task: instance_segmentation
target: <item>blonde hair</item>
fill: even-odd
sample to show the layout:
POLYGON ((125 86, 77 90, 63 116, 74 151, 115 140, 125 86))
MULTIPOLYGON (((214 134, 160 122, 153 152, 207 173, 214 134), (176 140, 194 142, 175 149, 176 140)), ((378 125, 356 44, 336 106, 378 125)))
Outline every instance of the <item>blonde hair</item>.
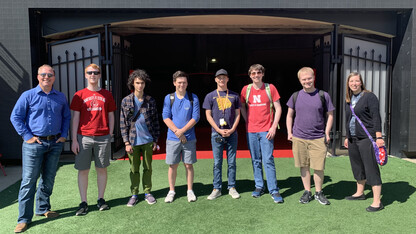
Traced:
POLYGON ((85 68, 84 72, 86 73, 88 68, 91 67, 94 69, 99 71, 100 72, 101 72, 100 67, 97 65, 93 63, 89 65, 85 68))
POLYGON ((44 68, 50 68, 53 72, 54 76, 55 75, 55 71, 54 68, 47 64, 45 64, 41 66, 38 68, 38 74, 39 74, 41 69, 44 68))
POLYGON ((298 79, 300 78, 300 74, 305 73, 309 73, 313 75, 315 78, 315 73, 313 69, 309 67, 303 67, 298 71, 297 75, 298 79))
POLYGON ((349 82, 350 78, 354 76, 358 76, 360 80, 361 84, 361 88, 362 92, 369 92, 365 87, 361 74, 357 72, 353 72, 348 75, 346 83, 346 95, 345 99, 346 103, 351 103, 351 98, 353 94, 352 90, 349 87, 349 82))

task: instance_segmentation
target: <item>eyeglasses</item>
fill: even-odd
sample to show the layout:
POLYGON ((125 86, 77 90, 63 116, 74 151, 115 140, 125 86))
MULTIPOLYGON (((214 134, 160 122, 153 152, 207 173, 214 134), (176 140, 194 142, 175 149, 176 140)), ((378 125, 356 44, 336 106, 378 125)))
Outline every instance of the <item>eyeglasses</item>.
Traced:
POLYGON ((93 75, 98 75, 101 73, 98 71, 89 71, 85 72, 89 75, 95 74, 93 75))
POLYGON ((250 73, 251 75, 262 74, 262 72, 260 71, 256 72, 252 72, 250 73))
POLYGON ((51 73, 39 73, 41 74, 37 74, 44 78, 45 77, 47 76, 49 78, 53 77, 55 75, 51 73))
POLYGON ((223 80, 229 78, 226 76, 221 75, 216 77, 216 78, 220 80, 223 80))

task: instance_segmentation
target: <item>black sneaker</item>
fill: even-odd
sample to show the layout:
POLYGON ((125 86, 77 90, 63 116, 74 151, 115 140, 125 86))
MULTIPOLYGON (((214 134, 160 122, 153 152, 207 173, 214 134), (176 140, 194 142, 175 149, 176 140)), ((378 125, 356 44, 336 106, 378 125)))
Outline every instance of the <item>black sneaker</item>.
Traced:
POLYGON ((88 211, 88 204, 85 202, 81 202, 79 205, 79 207, 77 211, 76 212, 76 216, 86 215, 88 211))
POLYGON ((325 205, 330 205, 330 203, 328 199, 327 199, 323 193, 323 191, 319 191, 321 192, 317 192, 315 195, 315 200, 318 200, 320 204, 325 205))
POLYGON ((312 199, 312 193, 309 191, 305 190, 299 201, 300 203, 305 204, 309 203, 312 199))
POLYGON ((97 200, 97 207, 98 207, 100 211, 109 210, 110 208, 106 203, 104 199, 102 198, 101 198, 97 200))

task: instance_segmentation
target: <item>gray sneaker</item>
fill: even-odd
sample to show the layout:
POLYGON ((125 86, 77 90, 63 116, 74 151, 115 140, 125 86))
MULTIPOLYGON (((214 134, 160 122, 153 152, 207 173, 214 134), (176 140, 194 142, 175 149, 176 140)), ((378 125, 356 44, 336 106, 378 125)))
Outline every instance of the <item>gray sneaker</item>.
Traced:
POLYGON ((188 202, 195 202, 197 199, 193 191, 194 190, 188 190, 187 193, 188 202))
POLYGON ((264 194, 264 192, 262 188, 255 188, 255 189, 252 193, 252 197, 257 198, 264 194))
POLYGON ((146 200, 148 204, 155 204, 157 202, 155 198, 154 198, 152 194, 145 194, 145 200, 146 200))
POLYGON ((165 199, 165 203, 172 203, 174 199, 174 197, 176 193, 173 191, 169 191, 165 199))
POLYGON ((275 203, 284 203, 284 201, 282 197, 279 192, 277 192, 271 195, 271 196, 275 203))
POLYGON ((240 195, 234 187, 233 187, 229 189, 229 194, 233 199, 237 199, 240 198, 240 195))
POLYGON ((212 193, 206 198, 209 200, 213 200, 220 196, 221 196, 221 191, 218 189, 213 189, 212 193))
POLYGON ((315 193, 315 200, 318 200, 319 203, 323 205, 330 205, 330 203, 328 199, 327 199, 323 193, 323 191, 322 191, 315 193))
POLYGON ((132 207, 137 204, 138 200, 137 196, 132 196, 129 200, 127 204, 128 207, 132 207))
POLYGON ((312 199, 312 193, 309 191, 305 190, 299 201, 300 203, 304 204, 309 203, 312 199))

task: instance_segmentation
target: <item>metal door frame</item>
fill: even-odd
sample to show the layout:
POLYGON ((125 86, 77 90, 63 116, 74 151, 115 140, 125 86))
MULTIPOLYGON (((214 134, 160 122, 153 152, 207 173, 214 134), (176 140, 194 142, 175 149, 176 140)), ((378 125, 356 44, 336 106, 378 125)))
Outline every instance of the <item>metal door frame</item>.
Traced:
MULTIPOLYGON (((341 34, 342 46, 342 52, 340 56, 343 58, 349 57, 349 71, 356 71, 360 72, 360 61, 364 62, 364 68, 365 74, 361 74, 365 84, 368 78, 367 76, 367 65, 371 70, 371 87, 375 87, 374 83, 378 83, 385 87, 377 88, 378 92, 374 92, 379 99, 380 105, 384 103, 385 104, 384 113, 381 113, 382 117, 382 132, 386 142, 386 146, 389 152, 390 136, 391 104, 391 94, 392 90, 391 86, 391 76, 392 72, 391 57, 392 40, 390 38, 390 42, 355 35, 345 34, 341 34), (360 40, 371 43, 375 43, 387 47, 385 52, 386 56, 385 61, 382 60, 382 56, 378 54, 376 58, 374 49, 369 52, 365 51, 363 58, 360 54, 360 46, 356 47, 355 50, 352 48, 349 49, 350 53, 348 54, 344 53, 345 38, 348 38, 360 40), (376 79, 382 79, 381 71, 382 71, 381 66, 385 66, 385 79, 384 85, 376 79), (356 62, 357 69, 353 70, 351 63, 354 58, 356 62), (375 77, 376 70, 374 66, 378 66, 378 77, 375 77), (385 95, 382 101, 381 99, 383 94, 385 95), (353 55, 353 51, 358 53, 353 55), (367 57, 368 54, 371 57, 367 57), (383 119, 383 114, 385 115, 383 119)), ((346 78, 345 72, 347 68, 344 59, 342 61, 339 77, 340 77, 341 84, 344 84, 346 78)), ((339 117, 341 121, 345 118, 345 100, 342 103, 342 108, 339 108, 341 112, 339 117)), ((340 87, 341 96, 345 96, 345 87, 340 87)), ((342 138, 346 137, 342 126, 341 131, 342 138)), ((368 88, 369 84, 366 84, 366 88, 368 88)), ((384 109, 380 108, 380 112, 384 109)), ((343 147, 342 143, 340 147, 343 147)))
MULTIPOLYGON (((53 87, 57 90, 64 93, 66 96, 69 104, 74 93, 79 90, 86 87, 84 75, 84 69, 88 63, 95 63, 101 67, 102 62, 101 47, 101 42, 102 38, 100 33, 91 35, 80 37, 59 41, 48 44, 48 57, 49 63, 55 70, 56 79, 55 84, 58 83, 58 87, 53 87), (94 39, 95 37, 97 40, 96 51, 81 46, 81 48, 75 48, 73 53, 66 49, 64 53, 66 57, 62 58, 60 54, 55 58, 53 58, 53 47, 84 40, 94 39), (81 50, 80 54, 76 52, 81 50)), ((64 145, 63 153, 71 153, 70 142, 72 141, 72 137, 70 133, 72 127, 70 127, 67 140, 64 145)))

